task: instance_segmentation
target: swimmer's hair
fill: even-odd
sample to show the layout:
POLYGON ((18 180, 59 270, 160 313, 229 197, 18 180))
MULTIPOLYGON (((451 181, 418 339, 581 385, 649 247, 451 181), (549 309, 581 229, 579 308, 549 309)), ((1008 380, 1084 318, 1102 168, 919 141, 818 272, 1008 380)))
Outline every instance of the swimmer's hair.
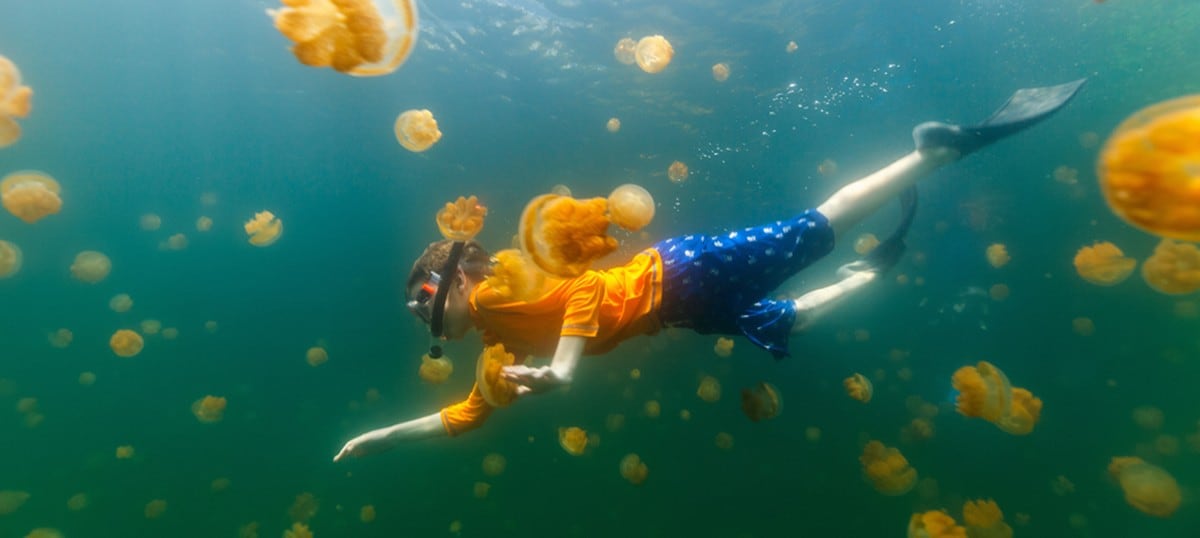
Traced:
MULTIPOLYGON (((432 272, 441 271, 447 261, 453 242, 449 240, 442 240, 430 244, 416 261, 410 271, 405 290, 411 300, 415 290, 419 289, 429 278, 432 272)), ((472 280, 481 281, 491 274, 491 255, 477 242, 472 240, 466 242, 463 253, 458 265, 472 280)), ((454 279, 454 274, 448 276, 454 279)))

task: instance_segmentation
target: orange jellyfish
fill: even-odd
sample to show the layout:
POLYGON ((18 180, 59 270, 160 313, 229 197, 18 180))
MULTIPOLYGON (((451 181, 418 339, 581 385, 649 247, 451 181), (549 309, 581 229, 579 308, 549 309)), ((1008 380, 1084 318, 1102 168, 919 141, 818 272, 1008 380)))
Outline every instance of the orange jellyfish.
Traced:
POLYGON ((1097 172, 1105 199, 1114 213, 1131 224, 1153 234, 1168 238, 1190 241, 1200 241, 1200 190, 1195 187, 1200 178, 1196 163, 1200 155, 1200 94, 1155 104, 1136 113, 1120 124, 1104 145, 1097 166, 1097 172))
POLYGON ((612 223, 628 231, 636 231, 640 230, 651 222, 655 214, 655 205, 652 195, 642 187, 634 184, 625 184, 614 189, 607 200, 609 218, 612 223))
POLYGON ((480 499, 485 499, 488 495, 491 488, 491 484, 480 481, 476 481, 473 486, 473 494, 475 498, 480 499))
POLYGON ((61 188, 57 181, 45 173, 34 171, 21 171, 9 174, 0 181, 0 203, 13 215, 27 223, 32 224, 49 215, 56 214, 61 210, 62 202, 60 196, 61 188))
POLYGON ((22 254, 20 249, 14 244, 8 241, 0 240, 0 279, 8 278, 16 274, 20 270, 22 263, 22 254))
MULTIPOLYGON (((1172 295, 1188 294, 1200 289, 1200 250, 1193 244, 1177 242, 1164 238, 1157 245, 1153 254, 1143 262, 1141 270, 1144 281, 1152 288, 1161 293, 1172 295)), ((1200 186, 1200 178, 1196 182, 1200 186)))
POLYGON ((89 386, 93 385, 96 381, 97 377, 95 373, 89 371, 85 371, 80 374, 78 380, 79 384, 83 386, 89 386))
POLYGON ((870 482, 877 491, 886 495, 893 496, 905 494, 913 488, 917 481, 917 472, 909 464, 906 458, 895 447, 887 447, 878 441, 872 440, 867 443, 860 458, 865 479, 870 482))
POLYGON ((866 255, 877 247, 880 243, 879 239, 873 233, 864 233, 855 240, 853 248, 856 253, 860 255, 866 255))
POLYGON ((14 118, 26 118, 31 111, 31 100, 34 93, 30 87, 22 85, 20 73, 15 64, 5 57, 0 55, 0 148, 6 147, 13 144, 21 138, 21 128, 14 118))
POLYGON ((135 356, 141 352, 144 346, 144 341, 141 335, 131 330, 123 329, 115 332, 110 339, 110 347, 116 355, 127 358, 135 356))
POLYGON ((159 215, 152 213, 142 215, 139 219, 139 227, 144 231, 157 231, 161 226, 162 221, 159 215))
POLYGON ((701 380, 696 392, 697 396, 704 401, 709 403, 713 403, 719 400, 721 395, 721 387, 719 382, 715 377, 705 375, 701 380))
POLYGON ((1181 502, 1181 493, 1177 482, 1171 475, 1161 468, 1136 457, 1114 457, 1108 468, 1109 475, 1118 480, 1128 504, 1148 515, 1164 518, 1171 516, 1178 508, 1181 502))
POLYGON ((502 344, 496 344, 485 348, 478 358, 476 368, 476 383, 485 401, 494 407, 503 407, 512 403, 516 398, 518 385, 504 379, 500 375, 503 367, 515 364, 517 359, 512 353, 508 353, 502 344))
POLYGON ((958 525, 954 519, 943 511, 939 510, 935 510, 926 512, 913 514, 907 530, 907 538, 967 538, 966 529, 958 525))
POLYGON ((715 81, 720 82, 725 82, 730 75, 730 66, 726 63, 717 63, 712 66, 712 75, 715 81))
POLYGON ((976 501, 967 501, 963 507, 963 520, 969 538, 1012 538, 1013 530, 1003 519, 1003 514, 996 502, 991 499, 985 500, 981 499, 976 501))
POLYGON ((12 490, 0 490, 0 515, 8 515, 17 511, 31 496, 28 492, 12 490))
POLYGON ((64 534, 57 529, 51 528, 35 528, 23 538, 64 538, 64 534))
POLYGON ((1054 170, 1053 175, 1054 178, 1057 182, 1069 185, 1074 185, 1078 183, 1078 171, 1075 169, 1064 165, 1060 165, 1054 170))
POLYGON ((90 503, 90 500, 87 494, 83 493, 78 493, 68 498, 67 505, 70 511, 80 511, 88 507, 90 503))
POLYGON ((422 363, 419 368, 418 373, 421 379, 432 384, 440 384, 446 381, 453 372, 453 363, 445 356, 434 358, 427 354, 422 356, 422 363))
POLYGON ((197 219, 195 226, 198 232, 207 232, 211 230, 213 224, 213 220, 209 217, 205 216, 202 216, 197 219))
POLYGON ((1075 256, 1074 265, 1078 274, 1085 280, 1093 284, 1104 286, 1112 286, 1123 282, 1133 271, 1137 263, 1134 259, 1125 257, 1122 251, 1111 242, 1097 242, 1092 246, 1082 247, 1075 256))
POLYGON ((1006 300, 1011 295, 1011 291, 1008 285, 1001 283, 997 283, 989 288, 989 297, 993 300, 998 302, 1006 300))
POLYGON ((689 173, 689 169, 687 165, 680 161, 674 161, 668 168, 668 177, 671 182, 678 184, 680 184, 687 180, 689 173))
POLYGON ((227 404, 226 398, 208 395, 194 402, 191 408, 194 415, 200 422, 207 423, 213 423, 221 421, 227 404))
POLYGON ((987 247, 986 252, 986 257, 990 265, 995 268, 1000 268, 1006 265, 1011 260, 1011 256, 1009 254, 1005 245, 1001 243, 995 243, 987 247))
POLYGON ((956 399, 956 407, 959 413, 969 417, 979 417, 993 423, 1001 429, 1011 434, 1020 435, 1031 433, 1040 416, 1042 401, 1023 388, 1012 387, 1005 374, 993 365, 985 361, 980 361, 975 367, 965 366, 956 371, 952 377, 952 385, 958 392, 956 399))
POLYGON ((293 42, 291 51, 302 64, 314 67, 331 67, 336 71, 356 76, 380 76, 393 72, 403 64, 413 49, 418 35, 418 18, 416 4, 413 0, 393 0, 389 3, 366 0, 283 0, 285 8, 266 11, 274 20, 276 29, 293 42))
POLYGON ((320 503, 313 493, 309 492, 304 492, 296 496, 293 505, 289 506, 288 514, 292 521, 297 522, 305 522, 313 518, 317 513, 319 509, 320 503))
POLYGON ((575 456, 579 456, 583 454, 588 444, 588 436, 586 431, 580 428, 572 426, 573 427, 559 428, 558 435, 560 446, 569 454, 575 456))
POLYGON ((492 274, 487 277, 487 284, 500 295, 513 300, 522 301, 532 300, 540 296, 546 281, 545 274, 537 269, 530 258, 519 249, 506 249, 494 254, 495 262, 492 267, 492 274))
POLYGON ((328 355, 327 350, 320 346, 316 346, 309 348, 306 352, 306 362, 312 367, 316 367, 327 362, 329 358, 328 355))
POLYGON ((283 538, 313 538, 314 535, 306 524, 299 522, 294 522, 291 529, 285 530, 283 534, 283 538))
POLYGON ((162 327, 161 321, 153 319, 147 319, 140 322, 140 327, 143 333, 147 335, 156 335, 161 331, 162 327))
POLYGON ((1162 410, 1156 407, 1149 405, 1143 405, 1135 408, 1132 413, 1133 420, 1138 426, 1147 431, 1156 431, 1162 428, 1165 420, 1164 414, 1162 410))
POLYGON ((504 456, 497 453, 489 453, 483 458, 481 466, 485 475, 495 477, 503 473, 506 467, 506 459, 504 456))
POLYGON ((255 214, 255 216, 244 224, 244 230, 248 237, 249 243, 255 246, 264 247, 271 245, 281 237, 283 230, 282 220, 278 218, 270 211, 264 210, 255 214))
POLYGON ((637 42, 633 39, 629 37, 624 37, 618 41, 613 50, 614 56, 620 63, 627 65, 631 65, 635 63, 636 57, 637 42))
POLYGON ((394 125, 394 134, 400 145, 412 152, 424 152, 440 140, 442 133, 438 128, 437 122, 434 118, 432 112, 426 109, 411 109, 400 114, 397 118, 394 125))
POLYGON ((723 337, 718 337, 716 344, 714 346, 714 352, 718 357, 725 358, 729 358, 732 354, 734 342, 731 338, 723 337))
POLYGON ((636 453, 631 453, 623 457, 619 467, 621 476, 634 485, 639 485, 643 483, 648 475, 648 468, 636 453))
POLYGON ((487 208, 479 203, 477 197, 473 196, 467 197, 459 196, 455 202, 445 204, 444 208, 439 210, 435 217, 437 225, 443 237, 452 241, 466 241, 475 237, 482 228, 487 214, 487 208))
POLYGON ((123 445, 117 447, 115 451, 115 457, 118 459, 132 459, 135 454, 135 448, 131 445, 123 445))
POLYGON ((186 235, 181 233, 177 233, 169 237, 168 240, 160 244, 160 250, 178 251, 186 249, 188 242, 186 235))
POLYGON ((797 43, 794 41, 789 41, 786 46, 785 50, 789 54, 796 52, 799 48, 797 43))
POLYGON ((156 519, 162 516, 166 512, 167 506, 167 501, 160 499, 156 499, 148 502, 144 509, 144 516, 148 519, 156 519))
POLYGON ((726 432, 718 432, 714 439, 714 443, 719 449, 728 451, 733 449, 734 445, 734 439, 732 435, 726 432))
POLYGON ((552 275, 568 278, 578 276, 587 270, 594 261, 616 250, 618 242, 606 233, 610 222, 607 212, 607 200, 600 198, 582 200, 551 194, 535 197, 523 210, 519 230, 521 249, 544 271, 552 275))
POLYGON ((751 421, 755 422, 775 418, 782 411, 782 400, 777 388, 770 383, 760 382, 756 386, 743 389, 741 393, 741 404, 743 412, 751 421))
POLYGON ((863 403, 869 403, 873 394, 873 386, 870 380, 860 373, 854 373, 853 375, 843 380, 843 384, 848 396, 863 403))
POLYGON ((80 281, 91 284, 97 283, 105 279, 109 274, 111 270, 111 261, 107 256, 102 253, 94 251, 82 251, 76 257, 70 268, 73 277, 80 281))
POLYGON ((1081 336, 1089 336, 1093 334, 1095 330, 1095 324, 1089 317, 1077 317, 1072 320, 1072 328, 1075 333, 1081 336))
POLYGON ((643 406, 643 413, 649 418, 658 418, 661 414, 661 404, 656 400, 647 400, 643 406))
POLYGON ((369 523, 374 521, 376 517, 376 508, 372 505, 363 505, 360 510, 360 514, 359 518, 361 522, 365 523, 369 523))
POLYGON ((118 313, 128 312, 134 304, 132 298, 127 294, 123 293, 114 296, 110 299, 109 304, 110 309, 118 313))
POLYGON ((635 51, 635 59, 639 67, 647 73, 654 74, 659 73, 667 67, 673 57, 674 51, 670 43, 661 35, 646 36, 638 41, 635 51))
POLYGON ((606 123, 606 130, 611 133, 616 133, 620 130, 621 126, 621 121, 615 117, 611 117, 606 123))

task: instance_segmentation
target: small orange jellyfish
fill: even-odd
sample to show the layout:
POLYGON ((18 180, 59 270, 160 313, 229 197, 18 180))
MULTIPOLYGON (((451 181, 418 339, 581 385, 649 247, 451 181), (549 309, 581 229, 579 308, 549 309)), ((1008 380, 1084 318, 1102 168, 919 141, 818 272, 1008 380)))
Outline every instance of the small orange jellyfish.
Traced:
POLYGON ((996 502, 991 499, 985 500, 981 499, 976 501, 967 501, 963 507, 963 520, 969 538, 1012 538, 1013 530, 1003 519, 1003 514, 996 502))
POLYGON ((1091 283, 1102 286, 1112 286, 1123 282, 1133 271, 1137 263, 1134 259, 1125 257, 1122 251, 1110 242, 1097 242, 1092 246, 1082 247, 1075 256, 1074 263, 1077 273, 1085 280, 1091 283))
POLYGON ((411 0, 393 0, 389 3, 366 0, 283 0, 285 8, 266 11, 274 20, 275 28, 294 43, 290 50, 302 64, 314 67, 331 67, 337 71, 355 76, 380 76, 393 72, 403 64, 413 49, 418 35, 418 19, 416 3, 411 0))
POLYGON ((487 284, 501 296, 519 301, 527 301, 535 299, 542 293, 546 280, 545 274, 537 269, 530 257, 518 249, 506 249, 494 254, 495 262, 492 267, 492 274, 487 277, 487 284))
POLYGON ((966 528, 958 525, 954 519, 943 511, 939 510, 935 510, 926 512, 913 514, 907 530, 907 538, 967 538, 966 528))
POLYGON ((827 158, 820 163, 817 168, 818 173, 823 176, 829 176, 835 174, 838 170, 838 164, 834 160, 827 158))
POLYGON ((156 519, 162 516, 166 512, 167 506, 167 501, 160 499, 155 499, 146 504, 144 511, 144 514, 147 519, 156 519))
POLYGON ((1054 170, 1053 175, 1054 178, 1057 182, 1069 185, 1074 185, 1078 183, 1078 172, 1076 169, 1063 165, 1061 165, 1054 170))
POLYGON ((760 382, 756 386, 742 389, 741 396, 741 404, 743 412, 751 421, 755 422, 775 418, 782 411, 782 400, 777 388, 770 383, 760 382))
POLYGON ((607 431, 615 433, 623 428, 625 421, 625 416, 622 414, 610 414, 606 416, 605 425, 607 431))
POLYGON ((83 386, 89 386, 93 385, 96 381, 97 377, 95 373, 88 371, 80 373, 78 380, 79 384, 83 386))
POLYGON ((980 361, 975 367, 965 366, 956 371, 952 377, 952 386, 959 392, 956 398, 956 407, 959 413, 969 417, 979 417, 993 423, 1002 430, 1014 435, 1023 435, 1031 433, 1039 418, 1042 407, 1042 401, 1031 394, 1028 390, 1012 386, 1002 371, 986 361, 980 361))
POLYGON ((17 511, 31 496, 28 492, 11 490, 0 490, 0 515, 8 515, 17 511))
POLYGON ((552 275, 568 278, 578 276, 587 270, 594 261, 616 250, 619 243, 606 232, 610 222, 608 215, 608 201, 602 198, 583 200, 551 194, 546 194, 535 198, 527 205, 522 214, 519 230, 521 249, 544 271, 552 275))
POLYGON ((161 321, 153 319, 147 319, 140 322, 140 327, 143 333, 147 335, 156 335, 161 331, 162 327, 161 321))
POLYGON ((308 349, 306 353, 306 362, 312 367, 316 367, 327 362, 329 358, 327 350, 320 346, 315 346, 308 349))
POLYGON ((1109 475, 1118 480, 1126 499, 1130 505, 1146 514, 1163 518, 1171 516, 1178 508, 1181 502, 1181 493, 1177 482, 1171 475, 1161 468, 1136 457, 1114 457, 1108 468, 1109 475))
MULTIPOLYGON (((1191 293, 1200 288, 1200 251, 1195 244, 1177 242, 1164 238, 1157 245, 1153 254, 1142 263, 1142 278, 1150 287, 1163 294, 1178 295, 1191 293)), ((1196 182, 1200 186, 1200 178, 1196 182)))
POLYGON ((1200 241, 1200 190, 1196 186, 1200 176, 1196 163, 1200 155, 1200 94, 1159 103, 1141 110, 1121 123, 1105 144, 1097 165, 1097 172, 1106 201, 1114 213, 1131 224, 1161 237, 1190 241, 1200 241))
POLYGON ((64 538, 64 534, 57 529, 51 528, 35 528, 23 538, 64 538))
POLYGON ((161 226, 162 221, 159 215, 152 213, 142 215, 139 219, 139 227, 144 231, 157 231, 161 226))
POLYGON ((998 302, 1006 300, 1011 295, 1011 291, 1008 285, 1001 283, 997 283, 989 288, 989 297, 993 300, 998 302))
POLYGON ((76 257, 70 268, 73 277, 82 282, 93 284, 97 283, 105 279, 109 274, 112 268, 111 261, 107 256, 102 253, 95 251, 82 251, 76 257))
POLYGON ((799 48, 797 43, 794 41, 789 41, 786 46, 785 50, 789 54, 796 52, 799 48))
POLYGON ((895 447, 887 447, 878 441, 872 440, 867 443, 860 458, 863 470, 864 476, 878 492, 891 496, 898 496, 906 493, 914 487, 917 481, 917 472, 909 464, 906 458, 895 447))
POLYGON ((655 214, 655 204, 653 198, 648 191, 639 185, 631 184, 623 184, 612 191, 608 199, 608 214, 612 223, 628 231, 636 231, 640 230, 651 222, 655 214))
POLYGON ((558 435, 560 446, 569 454, 575 456, 579 456, 583 454, 588 444, 588 436, 586 431, 580 428, 572 426, 572 427, 559 428, 558 435))
POLYGON ((618 41, 613 50, 614 56, 620 63, 627 65, 631 65, 635 63, 636 57, 637 42, 633 39, 629 37, 624 37, 618 41))
POLYGON ((13 172, 0 180, 0 203, 13 215, 25 222, 31 224, 49 215, 56 214, 61 210, 62 202, 60 197, 61 187, 55 180, 45 173, 34 171, 13 172))
POLYGON ((80 511, 88 507, 90 503, 90 500, 87 494, 83 493, 77 493, 68 499, 67 504, 69 510, 74 511, 80 511))
POLYGON ((714 443, 719 449, 729 451, 734 447, 734 439, 732 435, 726 432, 718 432, 714 439, 714 443))
POLYGON ((854 373, 853 375, 843 380, 843 384, 848 396, 855 400, 865 403, 870 403, 873 393, 873 386, 870 380, 860 373, 854 373))
POLYGON ((314 535, 306 524, 299 522, 294 522, 291 529, 285 530, 283 534, 283 538, 313 538, 314 535))
POLYGON ((476 383, 486 402, 494 407, 504 407, 512 403, 516 399, 517 391, 517 385, 504 379, 500 375, 503 367, 515 364, 517 359, 512 353, 508 353, 502 344, 496 344, 485 348, 477 360, 476 373, 476 383))
POLYGON ((202 216, 197 219, 195 226, 198 232, 206 232, 210 231, 213 225, 213 221, 210 217, 202 216))
POLYGON ((109 304, 110 309, 118 313, 128 312, 134 304, 132 298, 127 294, 123 293, 114 296, 110 299, 109 304))
POLYGON ((730 66, 726 63, 717 63, 712 66, 712 75, 715 81, 720 82, 724 82, 730 77, 730 66))
POLYGON ((160 250, 180 251, 185 249, 188 245, 188 240, 185 234, 181 233, 177 233, 169 237, 164 243, 160 244, 160 250))
POLYGON ((20 270, 22 263, 22 254, 20 249, 13 243, 6 241, 0 240, 0 279, 8 278, 16 274, 20 270))
POLYGON ((506 467, 506 459, 504 456, 497 453, 488 453, 482 461, 482 469, 485 475, 495 477, 503 473, 506 467))
POLYGON ((370 523, 374 521, 376 517, 376 511, 374 505, 363 505, 360 510, 360 521, 364 523, 370 523))
POLYGON ((132 445, 123 445, 117 447, 115 451, 115 455, 117 459, 132 459, 136 451, 132 445))
POLYGON ((647 400, 643 406, 643 413, 649 418, 658 418, 661 414, 661 404, 656 400, 647 400))
POLYGON ((420 378, 425 381, 432 384, 440 384, 445 382, 453 372, 453 363, 445 356, 434 358, 427 354, 422 356, 422 363, 419 368, 418 373, 420 378))
POLYGON ((857 238, 854 243, 854 251, 860 255, 866 255, 877 247, 880 243, 879 239, 872 233, 864 233, 857 238))
POLYGON ((1072 320, 1072 328, 1075 333, 1081 336, 1089 336, 1093 334, 1095 330, 1095 324, 1089 317, 1077 317, 1072 320))
POLYGON ((18 141, 21 136, 21 128, 14 118, 26 118, 32 109, 31 100, 34 93, 30 87, 22 85, 20 73, 15 64, 5 57, 0 55, 0 148, 9 146, 18 141))
POLYGON ((466 241, 475 237, 482 228, 487 214, 487 208, 479 204, 477 197, 473 196, 467 197, 458 197, 455 202, 447 203, 436 215, 436 222, 443 237, 452 241, 466 241))
POLYGON ((394 134, 400 145, 412 152, 424 152, 438 142, 442 136, 432 112, 426 109, 411 109, 400 114, 397 118, 394 125, 394 134))
POLYGON ((265 210, 255 214, 255 216, 244 224, 244 231, 249 236, 248 240, 250 244, 260 247, 265 247, 271 245, 279 239, 283 231, 283 227, 282 220, 278 218, 270 211, 265 210))
POLYGON ((293 504, 289 507, 288 514, 292 521, 297 522, 306 522, 313 518, 317 513, 319 509, 320 503, 313 493, 309 492, 304 492, 296 496, 293 504))
POLYGON ((901 429, 901 438, 906 442, 916 442, 928 440, 935 436, 935 428, 933 423, 930 419, 923 417, 916 417, 907 425, 901 429))
POLYGON ((215 479, 210 482, 210 491, 214 493, 222 492, 226 490, 230 487, 231 483, 231 479, 224 477, 220 477, 215 479))
POLYGON ((606 123, 606 130, 610 133, 616 133, 620 131, 621 125, 621 120, 615 117, 611 117, 606 123))
POLYGON ((473 494, 475 498, 480 499, 485 499, 488 495, 491 488, 491 484, 480 481, 476 481, 473 486, 473 494))
POLYGON ((732 354, 734 342, 731 338, 723 337, 718 337, 716 344, 714 346, 714 352, 718 357, 725 358, 729 358, 732 354))
POLYGON ((721 395, 721 387, 719 382, 715 377, 705 375, 701 380, 696 392, 698 397, 704 401, 709 403, 713 403, 719 400, 721 395))
POLYGON ((191 408, 194 415, 200 422, 207 423, 215 423, 221 421, 227 404, 226 398, 208 395, 194 402, 191 408))
POLYGON ((673 57, 674 51, 670 43, 661 35, 646 36, 638 41, 635 51, 635 59, 639 67, 647 73, 654 74, 659 73, 667 67, 673 57))
POLYGON ((115 332, 110 339, 109 343, 110 347, 116 355, 127 358, 135 356, 141 352, 144 346, 144 341, 141 335, 134 331, 126 329, 122 329, 115 332))
POLYGON ((687 180, 689 173, 689 169, 687 165, 680 161, 674 161, 668 168, 668 177, 671 182, 678 184, 680 184, 687 180))
POLYGON ((1149 405, 1143 405, 1135 408, 1132 413, 1133 420, 1138 426, 1147 431, 1156 431, 1162 428, 1165 420, 1164 414, 1162 410, 1156 407, 1149 405))
POLYGON ((636 453, 631 453, 623 457, 619 467, 621 476, 634 485, 639 485, 643 483, 648 475, 648 468, 636 453))
POLYGON ((1000 268, 1008 264, 1011 258, 1005 245, 1001 243, 995 243, 987 247, 986 252, 986 257, 990 265, 995 268, 1000 268))

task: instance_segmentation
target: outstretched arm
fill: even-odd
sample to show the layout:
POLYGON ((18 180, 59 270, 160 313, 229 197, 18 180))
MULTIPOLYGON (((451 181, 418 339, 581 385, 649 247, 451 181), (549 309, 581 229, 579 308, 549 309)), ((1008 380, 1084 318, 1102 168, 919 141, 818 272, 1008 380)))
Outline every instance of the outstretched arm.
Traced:
POLYGON ((502 374, 505 379, 521 386, 518 390, 518 394, 535 393, 543 392, 555 387, 568 384, 573 380, 573 374, 583 353, 587 338, 582 336, 562 336, 559 340, 552 362, 549 366, 535 367, 520 365, 505 367, 502 374))
POLYGON ((339 453, 332 459, 336 462, 346 457, 359 457, 386 451, 404 442, 447 435, 440 412, 368 432, 358 436, 346 443, 339 453))

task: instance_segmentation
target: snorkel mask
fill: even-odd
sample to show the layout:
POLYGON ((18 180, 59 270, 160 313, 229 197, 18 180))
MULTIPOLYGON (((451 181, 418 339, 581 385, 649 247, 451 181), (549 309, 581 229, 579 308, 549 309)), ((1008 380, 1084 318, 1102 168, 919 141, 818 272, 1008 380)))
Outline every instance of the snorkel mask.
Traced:
POLYGON ((437 213, 436 220, 440 231, 445 238, 453 241, 446 262, 437 272, 431 271, 430 276, 422 285, 415 298, 406 303, 410 310, 429 325, 431 335, 430 358, 442 357, 442 349, 435 341, 444 336, 444 318, 447 298, 464 253, 466 242, 474 237, 482 228, 487 209, 478 203, 476 196, 465 198, 460 196, 455 202, 446 204, 444 208, 437 213))

